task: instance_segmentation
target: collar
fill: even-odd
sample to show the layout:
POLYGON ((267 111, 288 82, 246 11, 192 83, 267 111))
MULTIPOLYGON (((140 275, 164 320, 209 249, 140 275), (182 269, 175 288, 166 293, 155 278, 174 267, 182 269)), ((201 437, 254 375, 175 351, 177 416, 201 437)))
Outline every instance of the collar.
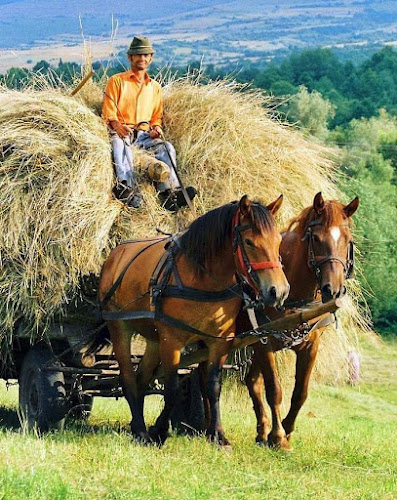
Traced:
MULTIPOLYGON (((128 70, 127 73, 130 79, 138 81, 137 78, 136 74, 131 70, 128 70)), ((144 75, 144 80, 145 84, 148 84, 151 80, 151 79, 148 73, 146 71, 144 75)))

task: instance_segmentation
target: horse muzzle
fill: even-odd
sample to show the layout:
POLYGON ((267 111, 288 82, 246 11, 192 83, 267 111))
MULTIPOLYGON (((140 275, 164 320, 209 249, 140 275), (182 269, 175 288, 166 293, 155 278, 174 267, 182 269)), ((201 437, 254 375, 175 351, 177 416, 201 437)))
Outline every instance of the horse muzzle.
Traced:
POLYGON ((267 288, 261 287, 260 293, 257 299, 262 307, 268 306, 277 308, 282 306, 287 298, 289 294, 290 287, 288 283, 284 285, 275 286, 277 285, 271 285, 267 288))
POLYGON ((346 293, 346 287, 343 285, 337 288, 335 288, 329 283, 327 283, 321 287, 321 291, 322 303, 326 303, 334 299, 338 298, 342 298, 346 293))

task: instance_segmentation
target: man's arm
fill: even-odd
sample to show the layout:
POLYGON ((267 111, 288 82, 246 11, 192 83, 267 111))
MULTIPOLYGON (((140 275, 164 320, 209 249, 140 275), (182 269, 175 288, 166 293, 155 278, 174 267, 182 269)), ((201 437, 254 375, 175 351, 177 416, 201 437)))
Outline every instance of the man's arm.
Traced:
POLYGON ((115 130, 118 135, 122 138, 128 136, 131 131, 127 126, 120 123, 118 118, 117 107, 117 102, 119 101, 120 85, 116 77, 112 76, 108 81, 105 91, 103 106, 102 111, 102 115, 105 120, 107 124, 111 129, 115 130))

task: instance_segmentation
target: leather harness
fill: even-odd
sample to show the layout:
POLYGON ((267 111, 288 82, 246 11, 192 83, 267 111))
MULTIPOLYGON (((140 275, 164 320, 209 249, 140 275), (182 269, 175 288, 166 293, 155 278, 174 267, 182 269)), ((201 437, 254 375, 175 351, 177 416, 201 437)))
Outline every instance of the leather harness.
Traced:
MULTIPOLYGON (((115 282, 105 295, 100 304, 102 317, 105 321, 150 319, 203 337, 222 340, 222 337, 208 334, 178 319, 164 313, 162 309, 162 298, 171 297, 200 302, 219 302, 237 298, 247 301, 247 306, 260 305, 262 303, 253 301, 244 290, 244 285, 248 284, 260 295, 259 280, 255 270, 282 267, 279 261, 250 262, 244 248, 241 236, 242 232, 253 227, 251 224, 243 225, 239 224, 240 209, 238 208, 233 219, 232 230, 232 241, 233 253, 237 255, 240 270, 236 267, 237 283, 221 291, 210 292, 188 287, 183 284, 175 263, 176 256, 181 250, 177 236, 154 238, 150 240, 134 240, 121 243, 122 244, 152 241, 149 245, 143 248, 127 263, 115 282), (153 246, 164 241, 164 252, 157 263, 148 284, 148 291, 142 295, 150 294, 150 304, 152 311, 111 311, 103 310, 115 293, 132 263, 147 250, 153 246), (172 275, 177 285, 168 284, 172 275)), ((208 272, 203 268, 203 272, 208 272)))
MULTIPOLYGON (((303 241, 308 241, 308 266, 314 270, 318 282, 319 288, 321 285, 321 267, 328 262, 337 262, 342 265, 344 273, 344 278, 348 279, 352 277, 354 270, 354 245, 353 241, 349 241, 347 251, 346 261, 343 261, 339 256, 333 255, 325 256, 315 255, 314 248, 313 234, 312 227, 317 226, 322 226, 322 221, 314 220, 309 225, 306 233, 302 240, 303 241)), ((343 225, 348 226, 348 223, 343 225)))

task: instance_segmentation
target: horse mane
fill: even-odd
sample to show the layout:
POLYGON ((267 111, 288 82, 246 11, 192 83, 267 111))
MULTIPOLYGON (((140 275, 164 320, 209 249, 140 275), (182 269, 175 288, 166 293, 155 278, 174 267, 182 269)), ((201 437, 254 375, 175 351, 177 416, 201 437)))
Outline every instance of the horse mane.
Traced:
MULTIPOLYGON (((306 233, 310 223, 316 220, 320 220, 325 231, 327 231, 332 225, 340 225, 344 220, 348 219, 343 211, 344 205, 336 200, 329 200, 325 202, 323 211, 319 216, 312 206, 307 207, 297 216, 292 219, 291 220, 286 230, 288 232, 293 230, 297 232, 302 239, 306 233)), ((350 226, 350 219, 349 221, 348 220, 350 226)))
MULTIPOLYGON (((195 220, 179 238, 179 246, 183 252, 195 266, 195 271, 200 273, 206 268, 210 267, 211 261, 223 251, 227 244, 231 244, 232 222, 239 206, 238 202, 235 201, 210 211, 195 220)), ((251 202, 251 214, 254 230, 260 233, 275 230, 275 222, 269 210, 259 202, 251 202)))

